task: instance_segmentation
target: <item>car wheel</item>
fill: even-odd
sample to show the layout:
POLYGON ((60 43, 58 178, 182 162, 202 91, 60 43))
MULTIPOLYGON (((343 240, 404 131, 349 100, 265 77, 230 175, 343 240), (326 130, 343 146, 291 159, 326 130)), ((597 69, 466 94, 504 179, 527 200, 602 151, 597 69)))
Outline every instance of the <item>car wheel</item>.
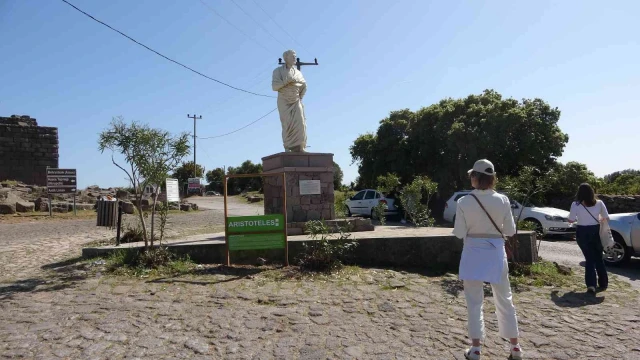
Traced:
POLYGON ((605 263, 610 266, 620 266, 624 264, 630 260, 631 256, 631 251, 626 245, 621 235, 616 232, 612 232, 615 243, 611 252, 607 254, 604 259, 605 263))

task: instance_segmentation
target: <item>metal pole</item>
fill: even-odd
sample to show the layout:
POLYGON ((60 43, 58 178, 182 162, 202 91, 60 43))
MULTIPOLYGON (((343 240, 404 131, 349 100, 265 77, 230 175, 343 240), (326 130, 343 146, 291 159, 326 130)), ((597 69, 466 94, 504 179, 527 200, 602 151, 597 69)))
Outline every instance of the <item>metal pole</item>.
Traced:
POLYGON ((189 113, 187 116, 188 118, 192 118, 194 122, 193 144, 194 152, 194 178, 198 178, 197 170, 196 153, 196 120, 198 119, 202 119, 202 115, 198 116, 195 114, 191 117, 189 113))
POLYGON ((197 169, 196 152, 197 154, 196 147, 196 117, 194 113, 193 122, 194 134, 193 138, 194 156, 194 170, 195 176, 193 177, 197 178, 197 169))

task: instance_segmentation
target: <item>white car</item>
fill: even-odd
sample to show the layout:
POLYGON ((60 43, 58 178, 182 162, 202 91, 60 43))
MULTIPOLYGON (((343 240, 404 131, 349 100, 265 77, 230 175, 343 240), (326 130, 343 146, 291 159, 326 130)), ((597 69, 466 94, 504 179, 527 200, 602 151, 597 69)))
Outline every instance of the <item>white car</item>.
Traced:
POLYGON ((607 255, 604 260, 607 264, 615 266, 621 265, 629 261, 632 256, 640 256, 640 213, 626 213, 622 214, 610 214, 609 224, 615 243, 613 251, 607 255))
POLYGON ((366 189, 358 192, 352 197, 346 201, 347 213, 348 216, 355 215, 362 215, 374 217, 374 212, 373 208, 380 203, 386 203, 387 207, 385 212, 385 216, 395 215, 399 212, 395 204, 395 199, 386 197, 378 191, 370 189, 366 189))
MULTIPOLYGON (((538 231, 544 235, 561 235, 574 234, 576 230, 575 225, 568 222, 568 218, 569 212, 561 209, 548 207, 526 206, 523 208, 522 204, 514 200, 510 199, 512 211, 514 217, 514 221, 518 222, 518 219, 534 223, 538 231)), ((457 200, 470 193, 470 190, 455 192, 445 205, 445 210, 443 216, 445 220, 454 223, 457 204, 457 200)))

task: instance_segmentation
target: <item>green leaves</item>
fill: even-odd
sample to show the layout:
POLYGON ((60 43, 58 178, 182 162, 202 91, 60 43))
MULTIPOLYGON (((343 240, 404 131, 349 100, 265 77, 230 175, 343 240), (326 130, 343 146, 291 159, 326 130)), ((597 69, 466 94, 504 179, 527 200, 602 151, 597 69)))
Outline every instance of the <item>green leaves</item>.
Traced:
POLYGON ((438 184, 430 180, 428 177, 418 176, 410 183, 403 188, 400 193, 400 201, 406 213, 415 226, 434 226, 434 220, 431 216, 431 213, 427 206, 431 198, 437 190, 438 184))
POLYGON ((359 187, 374 187, 379 176, 395 172, 403 183, 409 183, 416 175, 428 176, 440 185, 440 192, 451 192, 468 186, 467 171, 478 158, 487 158, 494 162, 499 176, 516 176, 524 166, 531 166, 547 172, 561 154, 569 138, 557 125, 561 112, 540 99, 503 99, 500 94, 492 90, 486 90, 481 94, 468 96, 461 99, 448 98, 414 112, 407 109, 391 112, 389 117, 382 120, 376 133, 360 135, 350 149, 353 161, 359 165, 359 187))

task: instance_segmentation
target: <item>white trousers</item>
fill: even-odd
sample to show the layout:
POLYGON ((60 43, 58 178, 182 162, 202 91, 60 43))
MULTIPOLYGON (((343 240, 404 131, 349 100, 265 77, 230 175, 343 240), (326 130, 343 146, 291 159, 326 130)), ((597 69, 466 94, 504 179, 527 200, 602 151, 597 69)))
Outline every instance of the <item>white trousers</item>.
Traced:
MULTIPOLYGON (((519 335, 516 312, 512 299, 512 294, 508 274, 508 266, 506 258, 504 260, 505 264, 500 283, 491 283, 493 293, 493 297, 496 308, 499 330, 499 335, 504 338, 517 338, 519 335)), ((469 337, 472 339, 484 339, 483 303, 484 299, 483 285, 483 281, 468 280, 464 280, 464 291, 467 304, 469 337)))

